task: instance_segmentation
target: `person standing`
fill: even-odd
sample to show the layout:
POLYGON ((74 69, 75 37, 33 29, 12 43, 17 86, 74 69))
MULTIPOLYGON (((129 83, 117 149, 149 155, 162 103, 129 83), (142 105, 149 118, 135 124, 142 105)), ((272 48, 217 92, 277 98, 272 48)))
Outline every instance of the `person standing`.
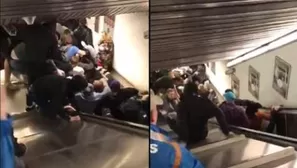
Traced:
POLYGON ((178 132, 180 140, 184 141, 190 146, 206 138, 208 134, 208 129, 207 124, 209 119, 215 116, 223 133, 227 136, 229 135, 229 129, 224 115, 222 111, 206 97, 200 96, 198 94, 198 86, 192 82, 185 85, 184 92, 178 107, 178 116, 177 120, 179 129, 179 132, 178 132))

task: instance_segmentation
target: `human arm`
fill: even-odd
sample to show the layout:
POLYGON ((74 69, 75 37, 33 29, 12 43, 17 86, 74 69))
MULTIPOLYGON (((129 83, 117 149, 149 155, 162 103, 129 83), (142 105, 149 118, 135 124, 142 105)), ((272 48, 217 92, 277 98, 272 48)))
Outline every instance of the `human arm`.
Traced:
POLYGON ((101 81, 103 82, 104 88, 102 92, 100 92, 104 95, 107 94, 111 92, 111 90, 108 84, 106 79, 102 78, 101 81))
POLYGON ((222 131, 225 135, 229 135, 229 130, 227 122, 225 118, 225 116, 223 112, 214 104, 208 99, 204 99, 205 101, 205 105, 206 103, 208 108, 209 113, 213 113, 212 114, 216 119, 222 131))
POLYGON ((240 109, 241 122, 241 126, 247 128, 251 127, 250 126, 250 122, 245 112, 245 109, 241 107, 239 107, 240 109))
POLYGON ((78 65, 78 66, 83 68, 85 70, 90 70, 94 68, 94 66, 92 62, 86 63, 79 62, 78 65))
POLYGON ((245 107, 250 106, 259 106, 260 109, 262 106, 260 103, 249 100, 243 99, 237 99, 233 102, 237 105, 242 106, 247 106, 245 107))

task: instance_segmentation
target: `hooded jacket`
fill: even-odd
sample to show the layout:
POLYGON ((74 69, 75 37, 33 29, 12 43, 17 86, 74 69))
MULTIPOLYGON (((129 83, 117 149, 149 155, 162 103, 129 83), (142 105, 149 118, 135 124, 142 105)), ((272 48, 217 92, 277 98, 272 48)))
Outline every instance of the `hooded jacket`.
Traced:
POLYGON ((15 167, 14 158, 15 160, 14 152, 13 137, 11 136, 12 128, 12 120, 13 119, 9 118, 6 120, 1 120, 0 123, 0 139, 1 137, 0 142, 1 145, 0 150, 0 159, 1 157, 0 163, 0 167, 3 168, 13 168, 15 167))
POLYGON ((160 128, 154 125, 150 125, 150 167, 153 168, 204 168, 204 167, 200 162, 200 161, 195 158, 190 151, 189 151, 184 147, 173 141, 172 141, 170 137, 168 137, 168 133, 160 128))

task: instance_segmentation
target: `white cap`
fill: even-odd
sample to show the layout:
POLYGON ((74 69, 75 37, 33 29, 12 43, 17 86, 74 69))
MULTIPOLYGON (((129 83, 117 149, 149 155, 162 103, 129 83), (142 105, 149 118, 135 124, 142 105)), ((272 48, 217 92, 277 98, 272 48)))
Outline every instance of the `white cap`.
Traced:
POLYGON ((80 76, 84 76, 84 69, 82 67, 76 66, 73 68, 73 76, 80 75, 80 76))

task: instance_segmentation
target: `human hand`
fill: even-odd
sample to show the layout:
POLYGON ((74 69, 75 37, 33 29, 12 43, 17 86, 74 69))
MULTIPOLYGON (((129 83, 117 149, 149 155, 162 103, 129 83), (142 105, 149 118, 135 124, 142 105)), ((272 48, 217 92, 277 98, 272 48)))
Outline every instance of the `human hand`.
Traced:
POLYGON ((282 106, 280 105, 276 105, 278 106, 272 106, 271 109, 273 111, 279 111, 282 106))
POLYGON ((57 69, 57 73, 59 76, 63 76, 64 77, 65 76, 65 72, 63 70, 57 69))

